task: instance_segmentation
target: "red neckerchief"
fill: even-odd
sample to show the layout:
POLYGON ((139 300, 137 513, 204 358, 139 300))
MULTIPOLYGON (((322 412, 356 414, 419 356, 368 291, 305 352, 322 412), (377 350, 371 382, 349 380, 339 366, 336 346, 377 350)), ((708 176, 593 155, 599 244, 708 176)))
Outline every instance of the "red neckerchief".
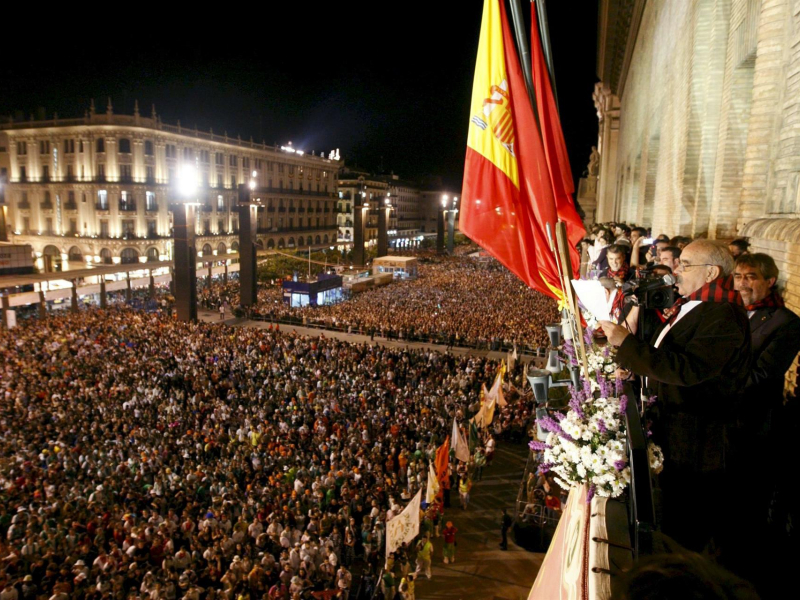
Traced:
POLYGON ((725 302, 740 305, 744 305, 741 296, 733 287, 733 276, 720 277, 706 284, 688 296, 678 298, 672 307, 663 311, 663 316, 659 314, 660 320, 673 323, 680 311, 680 307, 690 301, 695 301, 725 303, 725 302))
POLYGON ((627 263, 623 263, 622 267, 619 270, 613 271, 610 267, 607 271, 607 275, 609 278, 625 280, 628 275, 630 267, 627 263))
POLYGON ((754 311, 763 308, 780 308, 784 307, 784 302, 777 292, 773 290, 771 293, 761 300, 749 305, 744 306, 746 311, 754 311))

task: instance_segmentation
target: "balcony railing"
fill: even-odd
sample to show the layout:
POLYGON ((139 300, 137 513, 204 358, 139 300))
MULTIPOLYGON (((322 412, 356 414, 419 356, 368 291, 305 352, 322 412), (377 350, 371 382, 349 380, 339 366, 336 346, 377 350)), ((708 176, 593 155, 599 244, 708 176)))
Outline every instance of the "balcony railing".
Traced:
POLYGON ((66 202, 64 206, 65 210, 68 210, 73 211, 77 210, 77 204, 74 202, 68 202, 70 201, 66 202))
POLYGON ((122 212, 136 212, 136 205, 134 204, 120 204, 118 209, 122 212))
POLYGON ((212 209, 212 205, 208 204, 203 204, 201 207, 202 212, 212 212, 213 208, 212 209))
POLYGON ((147 204, 145 210, 148 212, 156 212, 160 209, 159 208, 157 203, 147 204))
POLYGON ((109 211, 109 206, 108 204, 100 203, 96 203, 94 208, 98 211, 109 211))
POLYGON ((26 201, 27 202, 19 202, 17 206, 18 206, 18 208, 22 210, 26 210, 30 209, 30 203, 26 201))
POLYGON ((52 202, 42 202, 39 207, 43 210, 53 210, 53 206, 52 202))

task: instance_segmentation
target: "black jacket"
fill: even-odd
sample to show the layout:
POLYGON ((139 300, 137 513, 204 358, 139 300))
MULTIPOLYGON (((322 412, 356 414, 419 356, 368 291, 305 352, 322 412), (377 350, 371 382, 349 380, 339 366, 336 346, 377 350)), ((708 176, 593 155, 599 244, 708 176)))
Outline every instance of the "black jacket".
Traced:
POLYGON ((741 307, 727 303, 702 302, 677 322, 667 334, 658 349, 654 345, 662 328, 657 329, 651 343, 641 342, 630 334, 618 349, 617 360, 622 367, 648 379, 648 386, 656 392, 657 400, 652 411, 654 440, 663 448, 666 468, 670 464, 695 473, 704 473, 725 469, 727 428, 736 419, 736 406, 747 378, 750 361, 750 329, 746 313, 741 307))
POLYGON ((788 309, 775 307, 758 309, 750 319, 752 366, 746 383, 742 419, 753 430, 753 418, 761 419, 758 433, 769 434, 773 412, 782 407, 785 382, 785 374, 800 350, 800 318, 788 309))

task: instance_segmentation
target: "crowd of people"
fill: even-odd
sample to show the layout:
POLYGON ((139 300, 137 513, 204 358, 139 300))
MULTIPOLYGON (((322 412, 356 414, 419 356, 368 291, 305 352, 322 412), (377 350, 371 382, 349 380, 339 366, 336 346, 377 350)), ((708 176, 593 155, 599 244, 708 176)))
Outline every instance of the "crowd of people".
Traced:
MULTIPOLYGON (((559 319, 556 302, 547 296, 528 288, 496 261, 462 256, 432 257, 419 265, 419 278, 394 283, 355 294, 343 302, 331 306, 293 308, 283 302, 281 288, 275 285, 262 285, 259 289, 257 306, 249 313, 253 317, 276 321, 289 321, 395 339, 430 341, 447 345, 500 350, 516 348, 520 351, 532 352, 548 344, 544 325, 559 319)), ((238 304, 237 282, 215 283, 209 288, 199 292, 200 301, 212 309, 224 302, 238 304)))
MULTIPOLYGON (((478 408, 480 385, 492 380, 498 365, 491 360, 425 351, 407 351, 268 330, 176 321, 164 311, 147 312, 115 307, 51 315, 0 333, 0 585, 4 599, 210 599, 301 598, 312 592, 347 597, 359 587, 353 573, 364 569, 361 592, 367 598, 380 568, 404 585, 405 597, 413 597, 413 577, 408 577, 407 562, 430 560, 431 547, 402 547, 396 556, 384 557, 385 525, 424 484, 434 452, 450 432, 454 417, 463 420, 478 408)), ((509 390, 510 404, 497 419, 498 431, 525 432, 531 413, 530 397, 509 390)), ((432 540, 450 518, 449 508, 433 503, 422 523, 432 540)), ((474 459, 452 470, 453 487, 474 477, 474 459)))

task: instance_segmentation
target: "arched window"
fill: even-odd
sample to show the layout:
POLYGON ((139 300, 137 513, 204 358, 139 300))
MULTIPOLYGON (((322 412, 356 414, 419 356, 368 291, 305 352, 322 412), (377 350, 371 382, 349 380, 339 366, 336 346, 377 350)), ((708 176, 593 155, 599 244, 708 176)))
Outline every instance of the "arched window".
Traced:
POLYGON ((324 237, 324 242, 326 245, 329 241, 329 236, 326 234, 324 237))
POLYGON ((139 262, 139 253, 136 249, 132 248, 126 248, 122 250, 120 255, 122 264, 131 264, 139 262))
POLYGON ((127 154, 131 153, 131 144, 130 139, 124 138, 119 140, 118 149, 119 153, 127 153, 127 154))
MULTIPOLYGON (((258 239, 256 243, 256 245, 259 249, 263 249, 264 247, 264 243, 262 239, 258 239)), ((269 244, 270 243, 272 243, 272 240, 269 240, 268 244, 268 247, 272 247, 275 245, 271 246, 269 244)))
POLYGON ((104 248, 100 250, 100 255, 102 263, 107 264, 112 264, 112 254, 110 250, 106 248, 104 248))
POLYGON ((210 244, 205 244, 202 250, 203 256, 208 256, 213 254, 213 252, 212 248, 210 244))
POLYGON ((315 242, 316 244, 320 244, 321 243, 321 239, 319 235, 318 234, 315 238, 315 242))
POLYGON ((307 245, 309 245, 309 246, 313 243, 313 239, 312 236, 308 236, 307 239, 307 245))
POLYGON ((221 242, 218 245, 217 251, 218 255, 223 255, 227 253, 227 249, 225 244, 221 242))
POLYGON ((231 252, 238 252, 239 250, 239 246, 238 242, 233 242, 231 246, 231 252))
POLYGON ((278 241, 278 249, 283 249, 285 246, 285 242, 283 238, 280 238, 278 241))
POLYGON ((267 242, 267 249, 274 249, 275 245, 274 239, 270 238, 267 242))
POLYGON ((68 260, 71 262, 79 262, 83 260, 82 251, 76 245, 70 248, 68 255, 68 260))
POLYGON ((157 248, 153 247, 147 250, 147 262, 155 262, 159 260, 159 252, 157 248))

